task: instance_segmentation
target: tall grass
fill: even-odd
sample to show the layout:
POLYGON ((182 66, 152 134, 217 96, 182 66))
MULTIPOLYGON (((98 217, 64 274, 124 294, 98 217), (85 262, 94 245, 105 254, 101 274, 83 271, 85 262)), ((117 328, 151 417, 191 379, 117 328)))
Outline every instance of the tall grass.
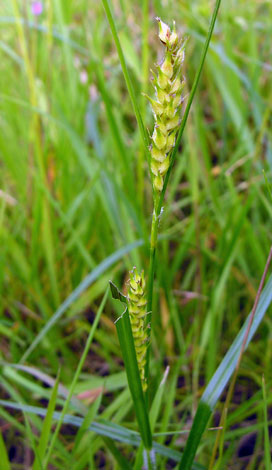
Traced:
MULTIPOLYGON (((148 105, 142 100, 141 91, 152 95, 148 70, 163 52, 156 41, 155 15, 169 23, 174 19, 182 35, 189 36, 184 63, 188 96, 192 90, 215 4, 198 0, 177 4, 158 1, 140 4, 125 0, 110 4, 116 35, 114 39, 102 3, 45 1, 42 16, 34 17, 29 4, 20 0, 0 3, 1 452, 4 468, 140 468, 144 457, 149 467, 156 456, 157 469, 178 468, 199 402, 204 416, 200 447, 194 440, 187 462, 194 461, 192 469, 208 468, 217 434, 219 433, 219 451, 213 468, 269 468, 271 320, 264 315, 270 304, 271 280, 268 280, 255 314, 252 334, 260 326, 243 356, 231 404, 225 416, 224 429, 215 429, 226 398, 223 391, 226 383, 222 368, 217 369, 223 358, 230 358, 233 365, 238 358, 236 348, 226 354, 252 308, 271 244, 271 201, 262 174, 263 167, 270 181, 271 139, 270 33, 271 5, 267 2, 222 2, 200 80, 177 153, 163 202, 153 286, 152 329, 150 352, 149 421, 154 451, 144 454, 114 322, 122 314, 123 305, 108 298, 102 310, 101 303, 110 278, 122 289, 127 273, 134 265, 147 271, 150 256, 148 246, 153 204, 146 153, 147 128, 152 130, 153 122, 148 105), (125 69, 134 97, 134 109, 123 73, 125 69), (116 37, 119 38, 124 63, 121 62, 116 49, 116 37), (217 406, 204 435, 202 433, 213 408, 217 406), (83 348, 94 334, 89 351, 83 348)), ((239 353, 244 336, 243 330, 235 343, 239 353)), ((230 376, 232 370, 222 363, 230 376)))

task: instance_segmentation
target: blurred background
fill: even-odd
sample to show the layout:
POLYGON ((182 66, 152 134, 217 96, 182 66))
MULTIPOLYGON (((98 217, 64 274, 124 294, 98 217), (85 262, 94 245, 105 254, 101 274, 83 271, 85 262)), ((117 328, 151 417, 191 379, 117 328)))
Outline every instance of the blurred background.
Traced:
MULTIPOLYGON (((60 368, 60 381, 68 388, 110 278, 124 291, 128 271, 134 267, 148 270, 148 240, 152 211, 152 193, 142 142, 110 29, 101 3, 90 0, 9 0, 0 4, 0 222, 1 226, 0 271, 1 314, 0 318, 1 398, 44 407, 50 394, 48 377, 55 378, 60 368), (19 369, 11 366, 18 363, 34 367, 36 372, 19 369), (44 330, 51 318, 56 319, 48 333, 44 330)), ((169 185, 160 226, 160 238, 156 270, 151 372, 153 393, 159 384, 166 366, 170 364, 170 373, 157 432, 190 428, 191 418, 205 385, 236 335, 252 307, 271 244, 271 196, 262 170, 271 181, 272 150, 271 143, 272 68, 271 59, 272 7, 268 0, 223 0, 201 79, 169 185)), ((145 125, 152 133, 153 119, 149 105, 141 92, 153 93, 150 70, 164 53, 157 36, 156 15, 169 24, 175 19, 178 32, 188 39, 183 73, 186 80, 185 103, 198 66, 214 3, 208 0, 152 1, 113 0, 112 9, 123 50, 145 125)), ((267 314, 244 358, 229 414, 222 469, 264 469, 261 378, 263 373, 271 392, 272 318, 267 314)), ((114 321, 121 312, 117 303, 108 298, 82 373, 76 387, 76 395, 88 405, 100 396, 99 416, 137 430, 115 329, 114 321)), ((87 444, 81 449, 82 465, 70 453, 75 429, 66 425, 62 429, 50 468, 102 468, 117 468, 100 437, 93 436, 92 451, 87 444)), ((30 468, 33 456, 23 413, 1 407, 0 426, 13 469, 30 468)), ((208 431, 198 460, 206 465, 216 435, 208 431)), ((175 435, 170 444, 181 450, 185 438, 175 435)), ((30 417, 32 427, 40 429, 42 419, 30 417)), ((214 425, 218 424, 221 404, 215 414, 214 425)), ((161 468, 175 468, 164 460, 161 468)))

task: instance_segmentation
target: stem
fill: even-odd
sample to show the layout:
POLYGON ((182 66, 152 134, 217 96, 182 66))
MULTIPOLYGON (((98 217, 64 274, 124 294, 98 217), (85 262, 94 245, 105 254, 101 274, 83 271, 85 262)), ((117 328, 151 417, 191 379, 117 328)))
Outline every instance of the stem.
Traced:
MULTIPOLYGON (((150 340, 151 331, 152 311, 153 289, 154 281, 155 263, 158 232, 159 218, 163 204, 164 198, 170 175, 178 150, 188 117, 189 113, 197 88, 208 50, 218 12, 222 0, 216 0, 216 2, 213 13, 208 33, 203 50, 199 65, 187 103, 178 134, 175 146, 172 152, 170 160, 170 165, 166 175, 163 187, 161 194, 156 193, 153 190, 154 208, 152 220, 150 246, 150 256, 148 276, 147 319, 147 323, 149 323, 148 333, 148 337, 150 340)), ((147 382, 149 377, 150 347, 147 349, 146 368, 145 370, 147 382)), ((103 0, 104 3, 107 0, 103 0)))
MULTIPOLYGON (((149 261, 148 280, 147 303, 147 322, 148 328, 147 327, 148 340, 148 344, 150 341, 152 320, 152 314, 153 292, 154 278, 155 270, 156 252, 158 237, 159 218, 160 214, 159 207, 158 198, 155 198, 151 229, 150 246, 150 256, 149 261)), ((149 371, 150 351, 150 346, 147 350, 146 361, 146 365, 145 372, 147 383, 148 384, 149 371)))
POLYGON ((149 450, 145 449, 144 452, 144 463, 143 470, 156 470, 156 462, 155 453, 153 449, 149 450))

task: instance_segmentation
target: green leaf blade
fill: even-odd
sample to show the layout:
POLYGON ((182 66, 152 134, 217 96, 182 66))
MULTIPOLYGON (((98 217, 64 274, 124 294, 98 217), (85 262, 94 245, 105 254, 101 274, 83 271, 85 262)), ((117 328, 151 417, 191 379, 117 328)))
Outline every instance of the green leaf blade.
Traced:
POLYGON ((8 455, 3 437, 1 431, 0 434, 0 452, 1 458, 0 469, 3 470, 11 470, 11 467, 9 462, 8 455))
POLYGON ((37 454, 33 466, 33 470, 41 470, 41 464, 45 455, 49 440, 50 436, 50 432, 52 425, 53 418, 56 405, 57 396, 58 394, 59 378, 58 376, 53 388, 46 415, 44 421, 37 451, 37 454))
MULTIPOLYGON (((185 448, 183 456, 180 462, 179 470, 187 470, 191 469, 192 464, 198 445, 206 427, 213 410, 226 386, 235 370, 237 364, 249 321, 251 313, 250 312, 243 326, 210 381, 207 386, 201 398, 185 448)), ((253 337, 267 310, 272 301, 272 275, 271 275, 261 295, 247 340, 245 347, 246 348, 253 337)))
POLYGON ((202 401, 200 401, 193 423, 188 439, 186 443, 185 449, 180 462, 179 470, 191 470, 196 452, 201 438, 205 430, 210 417, 212 413, 212 409, 208 405, 202 401))
POLYGON ((117 287, 112 281, 109 281, 111 292, 113 299, 119 300, 120 301, 124 303, 128 302, 126 296, 121 293, 121 292, 117 287))
MULTIPOLYGON (((244 324, 228 351, 221 363, 214 374, 205 390, 201 400, 207 404, 213 409, 227 384, 234 371, 238 361, 244 337, 248 326, 249 320, 251 314, 249 314, 244 324)), ((246 348, 253 337, 265 314, 272 300, 272 275, 271 275, 261 295, 246 344, 246 348)))
POLYGON ((128 310, 126 309, 122 316, 116 321, 116 325, 118 336, 127 374, 128 383, 132 397, 139 426, 140 433, 145 447, 147 449, 151 449, 152 445, 152 438, 150 425, 144 396, 141 383, 138 367, 131 327, 128 310))

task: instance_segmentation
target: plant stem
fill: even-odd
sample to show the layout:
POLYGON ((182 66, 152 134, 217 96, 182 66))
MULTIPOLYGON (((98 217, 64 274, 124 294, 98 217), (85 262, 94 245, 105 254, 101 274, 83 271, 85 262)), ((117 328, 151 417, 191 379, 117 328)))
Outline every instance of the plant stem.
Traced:
POLYGON ((144 452, 144 464, 143 469, 146 470, 156 470, 156 465, 155 454, 153 449, 149 450, 145 449, 144 452))
MULTIPOLYGON (((147 312, 148 338, 148 342, 150 342, 151 330, 152 314, 153 292, 154 278, 155 270, 156 252, 158 237, 159 218, 160 216, 159 203, 158 198, 155 197, 154 202, 154 208, 153 212, 151 228, 150 247, 150 256, 149 261, 148 280, 147 303, 147 312)), ((145 372, 147 383, 148 385, 149 370, 150 348, 148 347, 147 351, 145 372)))

